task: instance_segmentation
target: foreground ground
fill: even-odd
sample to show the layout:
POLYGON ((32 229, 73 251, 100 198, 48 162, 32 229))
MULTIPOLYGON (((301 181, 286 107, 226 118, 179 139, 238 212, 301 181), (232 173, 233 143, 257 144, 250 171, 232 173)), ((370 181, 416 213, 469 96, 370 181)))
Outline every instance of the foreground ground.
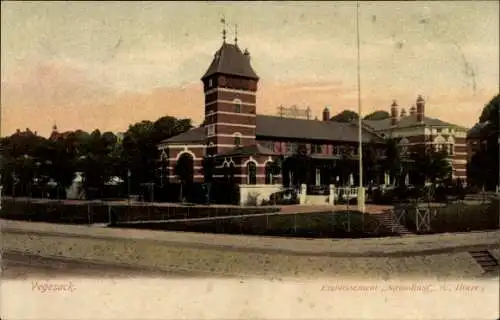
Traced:
MULTIPOLYGON (((118 265, 99 263, 77 259, 52 257, 45 257, 17 252, 4 252, 2 255, 1 265, 2 269, 2 278, 6 280, 19 280, 32 278, 39 279, 64 277, 91 278, 103 277, 106 278, 153 277, 172 278, 181 278, 186 276, 186 273, 176 272, 165 272, 154 270, 150 270, 142 268, 128 267, 122 265, 118 265)), ((193 273, 188 276, 195 276, 193 273)))
POLYGON ((314 239, 291 239, 226 235, 200 234, 177 232, 158 232, 142 230, 115 229, 9 221, 3 221, 3 247, 5 251, 20 252, 24 254, 73 259, 83 262, 118 265, 177 274, 202 274, 206 276, 240 276, 294 278, 316 278, 341 276, 368 279, 387 279, 404 277, 473 278, 482 276, 485 270, 469 255, 470 250, 487 249, 498 258, 498 232, 455 234, 348 240, 314 239))
POLYGON ((495 279, 483 277, 484 271, 470 255, 472 248, 487 249, 499 260, 498 232, 488 232, 348 240, 316 239, 292 239, 115 229, 0 220, 2 229, 2 240, 4 278, 0 286, 1 319, 275 319, 363 319, 494 319, 498 317, 498 271, 495 279))

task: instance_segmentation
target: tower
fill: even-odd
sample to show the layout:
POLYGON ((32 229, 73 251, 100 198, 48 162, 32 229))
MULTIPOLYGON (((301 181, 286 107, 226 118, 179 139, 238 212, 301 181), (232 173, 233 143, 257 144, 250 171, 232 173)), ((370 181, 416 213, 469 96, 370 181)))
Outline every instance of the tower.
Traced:
MULTIPOLYGON (((223 42, 220 48, 216 52, 208 69, 201 79, 204 87, 205 101, 205 117, 204 125, 206 132, 207 155, 213 155, 223 153, 236 147, 255 144, 256 110, 256 92, 259 78, 251 66, 249 53, 246 49, 242 52, 237 43, 233 44, 226 42, 226 32, 224 26, 223 33, 223 42)), ((235 36, 235 42, 239 40, 235 36)))
POLYGON ((396 101, 397 100, 393 100, 393 102, 391 105, 390 113, 391 125, 393 126, 397 124, 398 120, 398 105, 396 101))
POLYGON ((425 101, 421 95, 419 95, 416 101, 416 106, 417 122, 422 123, 423 123, 424 118, 425 114, 425 101))

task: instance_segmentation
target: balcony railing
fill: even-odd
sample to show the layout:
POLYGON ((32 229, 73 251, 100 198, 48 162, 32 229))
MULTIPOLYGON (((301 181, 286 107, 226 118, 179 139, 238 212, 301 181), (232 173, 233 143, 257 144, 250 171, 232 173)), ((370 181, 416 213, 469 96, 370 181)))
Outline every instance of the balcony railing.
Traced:
POLYGON ((307 195, 329 195, 330 191, 329 186, 327 185, 308 185, 307 188, 307 195))

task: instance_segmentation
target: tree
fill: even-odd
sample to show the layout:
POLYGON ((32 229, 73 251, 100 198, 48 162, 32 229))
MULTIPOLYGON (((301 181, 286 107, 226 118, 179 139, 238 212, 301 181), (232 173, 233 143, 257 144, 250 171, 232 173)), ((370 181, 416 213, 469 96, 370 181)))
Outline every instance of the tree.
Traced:
POLYGON ((291 170, 295 181, 294 182, 299 185, 303 183, 309 183, 309 177, 311 169, 312 162, 310 157, 308 151, 306 144, 301 143, 298 144, 296 152, 291 156, 289 160, 290 164, 290 168, 291 170))
POLYGON ((493 126, 493 129, 497 129, 498 131, 499 119, 499 115, 500 109, 499 111, 500 99, 500 94, 498 94, 490 100, 483 109, 479 121, 482 123, 489 121, 493 126))
POLYGON ((479 122, 484 125, 480 133, 480 140, 485 146, 474 156, 468 164, 468 175, 475 184, 489 189, 493 189, 500 183, 499 178, 500 178, 499 165, 500 160, 499 155, 499 139, 500 132, 499 128, 500 108, 500 94, 492 98, 484 107, 480 117, 479 122))
POLYGON ((207 156, 203 158, 202 163, 202 168, 205 182, 212 182, 213 178, 213 176, 216 164, 215 162, 215 158, 211 156, 207 156))
POLYGON ((364 120, 382 120, 390 118, 390 116, 389 112, 381 110, 377 111, 375 111, 369 114, 364 117, 364 120))
POLYGON ((386 140, 386 145, 385 158, 381 162, 381 167, 383 171, 388 173, 395 181, 399 181, 402 175, 403 163, 401 155, 401 151, 398 144, 398 140, 390 138, 386 140))
POLYGON ((336 115, 331 118, 333 121, 346 123, 351 122, 358 119, 358 115, 356 112, 349 110, 343 110, 343 111, 336 115))
POLYGON ((364 183, 369 182, 367 183, 373 182, 378 184, 378 177, 382 169, 382 165, 380 159, 379 159, 377 150, 380 148, 373 140, 368 143, 364 144, 363 149, 363 159, 364 183))
POLYGON ((425 184, 426 180, 430 180, 434 184, 439 181, 443 181, 451 176, 452 169, 448 159, 448 154, 445 152, 437 152, 429 149, 427 152, 415 152, 411 154, 412 164, 410 169, 414 178, 416 184, 422 186, 425 184))
POLYGON ((130 126, 124 135, 123 144, 123 151, 122 153, 126 169, 131 171, 131 176, 132 190, 138 190, 140 183, 149 182, 154 181, 157 174, 157 169, 159 156, 159 152, 157 145, 164 140, 184 132, 192 128, 191 119, 178 119, 169 116, 165 116, 153 122, 149 121, 142 121, 130 126))

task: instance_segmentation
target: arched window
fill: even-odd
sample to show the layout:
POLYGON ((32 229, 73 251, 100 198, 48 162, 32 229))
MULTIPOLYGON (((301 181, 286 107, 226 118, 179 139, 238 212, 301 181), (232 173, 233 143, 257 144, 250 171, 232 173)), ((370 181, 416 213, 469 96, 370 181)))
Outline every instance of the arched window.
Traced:
POLYGON ((273 184, 273 163, 269 161, 269 162, 266 163, 265 170, 265 184, 273 184))
POLYGON ((187 152, 183 152, 179 157, 175 163, 174 172, 177 177, 182 184, 188 183, 193 181, 194 177, 194 158, 192 154, 187 152))
POLYGON ((399 143, 400 151, 401 149, 401 154, 403 155, 407 154, 408 150, 408 146, 409 140, 406 138, 402 138, 399 143))
POLYGON ((234 145, 238 147, 239 146, 241 145, 241 134, 239 133, 235 133, 234 136, 234 145))
POLYGON ((257 181, 257 167, 255 163, 256 162, 250 161, 247 165, 247 184, 251 185, 255 185, 257 181))
POLYGON ((242 101, 239 99, 234 99, 233 101, 235 109, 235 113, 241 113, 241 111, 242 101))

